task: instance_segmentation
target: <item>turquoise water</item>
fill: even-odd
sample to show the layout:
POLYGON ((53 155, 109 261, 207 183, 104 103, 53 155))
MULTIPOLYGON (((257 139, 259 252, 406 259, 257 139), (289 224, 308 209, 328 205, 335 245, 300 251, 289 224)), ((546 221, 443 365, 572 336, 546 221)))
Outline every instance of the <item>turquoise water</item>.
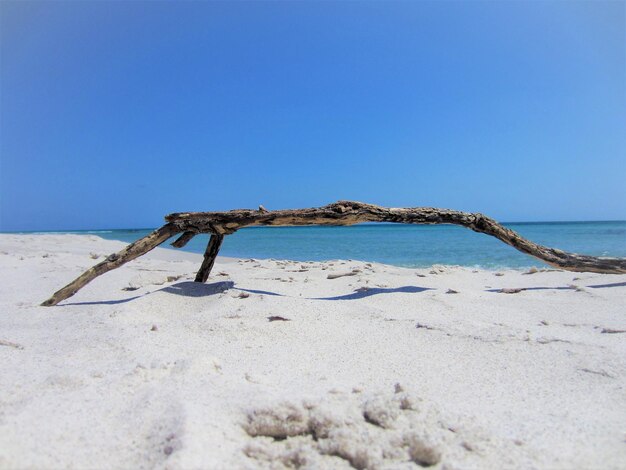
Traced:
MULTIPOLYGON (((523 254, 492 237, 476 233, 461 227, 444 225, 430 226, 389 224, 364 224, 348 227, 315 226, 311 227, 253 227, 243 229, 225 238, 220 255, 243 258, 265 258, 319 261, 333 259, 348 259, 370 261, 408 267, 427 267, 433 264, 444 264, 493 269, 543 266, 542 262, 523 254)), ((505 225, 527 238, 538 243, 568 251, 598 256, 626 257, 626 221, 605 222, 512 223, 505 225)), ((132 230, 88 231, 63 233, 92 233, 107 239, 131 242, 149 233, 147 229, 132 230)), ((183 250, 203 254, 209 235, 198 235, 183 250)))

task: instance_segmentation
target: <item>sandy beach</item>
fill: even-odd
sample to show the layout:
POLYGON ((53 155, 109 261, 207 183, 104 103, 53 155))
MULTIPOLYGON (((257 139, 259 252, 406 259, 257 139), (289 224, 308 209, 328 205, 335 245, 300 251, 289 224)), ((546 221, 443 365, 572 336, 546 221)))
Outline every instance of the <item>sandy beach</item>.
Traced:
POLYGON ((106 255, 120 250, 125 244, 85 235, 0 235, 0 468, 244 468, 448 468, 625 468, 626 457, 626 276, 544 270, 496 272, 444 266, 410 269, 357 261, 302 262, 219 258, 206 285, 192 282, 202 256, 160 248, 98 279, 57 307, 39 307, 40 302, 106 255))

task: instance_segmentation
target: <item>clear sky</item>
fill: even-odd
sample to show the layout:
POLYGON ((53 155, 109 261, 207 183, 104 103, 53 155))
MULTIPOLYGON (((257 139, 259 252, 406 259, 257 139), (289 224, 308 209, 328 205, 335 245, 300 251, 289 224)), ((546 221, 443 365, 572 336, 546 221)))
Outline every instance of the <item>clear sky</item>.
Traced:
POLYGON ((251 2, 44 2, 0 1, 1 26, 0 94, 0 230, 44 230, 147 227, 160 225, 166 212, 200 210, 224 210, 264 205, 269 209, 322 205, 342 198, 393 206, 433 206, 483 212, 502 221, 626 219, 626 2, 251 2))

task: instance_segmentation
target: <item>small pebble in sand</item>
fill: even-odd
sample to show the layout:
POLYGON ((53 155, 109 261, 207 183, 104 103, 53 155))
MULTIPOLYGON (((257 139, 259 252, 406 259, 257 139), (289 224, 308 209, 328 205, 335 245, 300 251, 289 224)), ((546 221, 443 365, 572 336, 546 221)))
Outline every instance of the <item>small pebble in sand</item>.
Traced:
POLYGON ((17 349, 23 349, 25 348, 21 345, 20 344, 4 340, 0 340, 0 346, 4 346, 11 347, 17 349))
POLYGON ((332 273, 327 275, 327 279, 336 279, 342 277, 349 276, 353 276, 357 274, 359 272, 357 271, 351 271, 353 272, 336 273, 332 273))
POLYGON ((280 316, 269 316, 267 318, 269 322, 280 321, 291 321, 290 319, 280 316))
POLYGON ((158 331, 158 328, 156 324, 155 324, 151 327, 150 331, 158 331))
POLYGON ((504 276, 504 274, 500 272, 496 272, 498 273, 494 273, 494 276, 504 276))
POLYGON ((240 298, 246 298, 250 297, 250 294, 247 292, 242 291, 242 292, 239 293, 237 297, 240 298))
POLYGON ((527 271, 522 274, 529 275, 534 274, 540 271, 535 267, 532 267, 527 271))
POLYGON ((465 441, 461 444, 463 448, 470 452, 474 450, 473 446, 469 443, 466 441, 465 441))
POLYGON ((525 289, 521 288, 503 288, 499 291, 500 293, 513 294, 518 293, 523 291, 525 289))
POLYGON ((452 289, 448 289, 446 292, 446 294, 458 294, 458 291, 452 289))
POLYGON ((615 329, 609 328, 603 328, 600 333, 609 334, 626 333, 626 330, 615 329))

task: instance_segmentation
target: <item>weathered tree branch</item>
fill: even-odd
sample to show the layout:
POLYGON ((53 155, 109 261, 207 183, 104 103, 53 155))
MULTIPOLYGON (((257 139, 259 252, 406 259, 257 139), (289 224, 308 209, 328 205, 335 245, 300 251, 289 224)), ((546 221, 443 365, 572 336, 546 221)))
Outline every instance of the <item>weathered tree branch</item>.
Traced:
POLYGON ((172 241, 171 246, 178 248, 182 248, 197 234, 196 232, 188 231, 186 232, 185 232, 178 238, 173 242, 172 241))
POLYGON ((212 233, 196 282, 205 282, 209 275, 225 235, 231 234, 241 228, 249 226, 328 225, 349 225, 365 222, 387 222, 411 224, 455 224, 492 236, 524 253, 539 259, 552 266, 569 271, 626 274, 626 258, 604 258, 575 254, 537 244, 526 239, 482 214, 424 207, 410 208, 388 208, 352 201, 340 201, 323 207, 317 208, 272 211, 243 209, 221 212, 176 213, 166 216, 167 224, 146 237, 137 241, 93 267, 42 304, 47 306, 53 305, 73 295, 81 288, 96 277, 122 265, 149 251, 178 232, 183 234, 171 245, 182 248, 194 235, 201 233, 212 233))
POLYGON ((195 282, 205 283, 212 269, 225 235, 217 234, 212 234, 210 237, 206 250, 205 250, 203 262, 196 276, 195 282))
POLYGON ((174 225, 168 223, 150 234, 136 241, 117 253, 109 256, 102 262, 95 265, 65 287, 54 293, 52 297, 42 303, 42 306, 52 306, 72 296, 79 290, 95 278, 132 260, 146 253, 162 243, 178 232, 174 225))

